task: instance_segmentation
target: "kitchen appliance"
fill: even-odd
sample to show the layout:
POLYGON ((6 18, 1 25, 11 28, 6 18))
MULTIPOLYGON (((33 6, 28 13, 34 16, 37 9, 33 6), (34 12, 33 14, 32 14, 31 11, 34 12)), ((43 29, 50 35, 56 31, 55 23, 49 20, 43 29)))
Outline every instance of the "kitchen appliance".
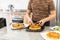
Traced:
POLYGON ((6 19, 4 18, 0 18, 0 28, 5 27, 6 27, 6 19))
POLYGON ((59 27, 60 25, 60 0, 57 0, 56 7, 56 23, 59 27))

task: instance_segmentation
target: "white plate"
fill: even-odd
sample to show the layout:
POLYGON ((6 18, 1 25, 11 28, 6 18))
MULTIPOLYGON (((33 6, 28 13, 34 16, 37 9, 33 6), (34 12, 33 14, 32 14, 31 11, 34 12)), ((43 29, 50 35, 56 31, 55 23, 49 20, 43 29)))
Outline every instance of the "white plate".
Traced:
MULTIPOLYGON (((46 34, 49 32, 44 32, 40 34, 42 35, 41 36, 46 40, 51 40, 53 39, 47 38, 46 34)), ((56 31, 49 31, 52 32, 58 32, 56 31)), ((60 40, 60 39, 56 39, 59 40, 60 40)), ((58 33, 60 33, 59 31, 58 33)))
POLYGON ((60 26, 56 26, 49 28, 55 31, 59 31, 60 32, 59 30, 57 30, 53 29, 60 26))

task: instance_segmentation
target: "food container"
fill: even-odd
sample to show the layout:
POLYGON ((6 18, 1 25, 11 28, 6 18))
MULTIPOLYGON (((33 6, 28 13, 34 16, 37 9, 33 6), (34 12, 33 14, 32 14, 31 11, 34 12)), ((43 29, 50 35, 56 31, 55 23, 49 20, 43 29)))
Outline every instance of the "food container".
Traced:
POLYGON ((12 23, 23 23, 23 18, 20 16, 13 16, 12 19, 12 23))

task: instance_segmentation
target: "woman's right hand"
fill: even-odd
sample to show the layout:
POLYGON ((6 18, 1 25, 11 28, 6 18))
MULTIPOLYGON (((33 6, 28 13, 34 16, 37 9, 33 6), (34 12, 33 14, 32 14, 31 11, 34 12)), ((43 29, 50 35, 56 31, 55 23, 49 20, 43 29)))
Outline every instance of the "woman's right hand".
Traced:
POLYGON ((33 24, 33 21, 30 19, 28 19, 28 23, 29 25, 33 24))
POLYGON ((24 23, 26 23, 30 25, 33 24, 31 12, 31 10, 27 10, 27 12, 24 18, 24 23))

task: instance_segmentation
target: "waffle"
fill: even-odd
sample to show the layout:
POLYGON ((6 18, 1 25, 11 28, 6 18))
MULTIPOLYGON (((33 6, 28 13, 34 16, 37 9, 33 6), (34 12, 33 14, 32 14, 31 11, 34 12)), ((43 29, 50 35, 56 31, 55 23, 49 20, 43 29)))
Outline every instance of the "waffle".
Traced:
POLYGON ((29 29, 32 30, 37 30, 41 29, 40 25, 38 24, 34 24, 30 25, 29 29))
POLYGON ((15 28, 24 28, 24 25, 20 23, 15 23, 17 24, 12 24, 12 27, 15 28))
POLYGON ((47 37, 53 39, 60 39, 60 34, 56 32, 50 32, 46 34, 47 37))

